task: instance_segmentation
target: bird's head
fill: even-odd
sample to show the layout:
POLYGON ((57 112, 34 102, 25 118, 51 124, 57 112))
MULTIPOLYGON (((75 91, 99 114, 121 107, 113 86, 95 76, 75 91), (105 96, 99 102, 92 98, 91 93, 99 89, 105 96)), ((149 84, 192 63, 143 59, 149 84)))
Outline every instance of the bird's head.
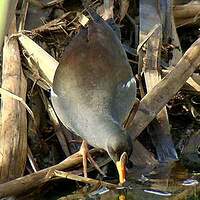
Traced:
POLYGON ((121 130, 119 133, 111 135, 108 139, 107 142, 107 151, 112 160, 115 162, 119 175, 119 180, 120 184, 123 184, 125 182, 126 172, 126 164, 130 155, 131 155, 132 151, 132 142, 130 137, 126 132, 121 130))

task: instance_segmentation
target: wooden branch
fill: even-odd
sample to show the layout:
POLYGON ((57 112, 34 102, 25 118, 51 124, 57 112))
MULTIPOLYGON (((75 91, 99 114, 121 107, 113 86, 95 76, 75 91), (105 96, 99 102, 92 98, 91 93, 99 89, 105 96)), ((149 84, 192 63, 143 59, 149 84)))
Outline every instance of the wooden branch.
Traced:
POLYGON ((164 78, 141 100, 138 111, 136 114, 134 119, 130 125, 129 131, 132 132, 132 137, 133 139, 137 137, 144 129, 155 117, 158 113, 167 103, 180 89, 185 83, 187 80, 193 73, 198 66, 199 68, 200 62, 200 39, 198 39, 186 52, 179 62, 177 64, 175 68, 164 78))
MULTIPOLYGON (((191 77, 190 76, 186 82, 186 84, 187 84, 191 87, 192 87, 194 91, 199 92, 200 92, 200 75, 198 75, 194 73, 193 74, 191 77)), ((170 71, 174 68, 170 68, 166 70, 162 70, 163 77, 164 76, 166 76, 169 72, 170 74, 170 71)))
MULTIPOLYGON (((26 161, 27 149, 27 127, 26 110, 24 106, 19 102, 15 99, 11 98, 2 92, 2 126, 0 134, 0 182, 4 182, 15 178, 23 175, 26 161)), ((6 39, 3 51, 3 57, 2 80, 2 88, 3 88, 24 99, 26 99, 26 83, 21 66, 20 55, 17 41, 14 37, 9 39, 7 37, 6 39)), ((16 32, 16 21, 14 17, 9 31, 10 35, 16 32)))

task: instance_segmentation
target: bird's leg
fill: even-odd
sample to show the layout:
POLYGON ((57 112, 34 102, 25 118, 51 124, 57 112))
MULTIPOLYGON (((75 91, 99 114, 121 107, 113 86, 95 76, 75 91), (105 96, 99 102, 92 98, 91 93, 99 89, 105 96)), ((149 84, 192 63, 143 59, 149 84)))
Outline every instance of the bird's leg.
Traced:
POLYGON ((89 151, 88 147, 87 142, 83 140, 79 153, 83 156, 83 169, 84 177, 87 177, 87 159, 89 160, 91 164, 93 164, 96 169, 104 176, 105 176, 105 173, 102 171, 94 160, 89 153, 89 151))
POLYGON ((87 155, 89 154, 88 151, 89 151, 88 148, 86 141, 83 140, 82 143, 81 147, 79 151, 80 155, 81 154, 83 158, 83 171, 84 177, 87 177, 87 155))
POLYGON ((90 163, 94 165, 94 166, 100 173, 101 174, 104 176, 106 176, 104 172, 102 171, 98 165, 94 160, 88 152, 88 159, 90 162, 90 163))

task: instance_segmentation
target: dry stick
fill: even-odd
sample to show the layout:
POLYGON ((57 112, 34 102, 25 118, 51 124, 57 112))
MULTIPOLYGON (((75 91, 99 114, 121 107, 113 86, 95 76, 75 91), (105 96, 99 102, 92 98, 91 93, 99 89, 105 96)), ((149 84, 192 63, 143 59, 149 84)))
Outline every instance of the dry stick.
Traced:
MULTIPOLYGON (((199 92, 200 92, 200 76, 194 73, 186 82, 189 86, 193 88, 194 91, 199 92)), ((169 73, 170 73, 170 71, 174 68, 169 68, 166 70, 162 70, 162 75, 165 76, 169 73)))
MULTIPOLYGON (((23 175, 26 161, 27 151, 27 127, 26 110, 22 104, 14 99, 7 96, 4 90, 2 94, 2 128, 0 134, 0 175, 1 179, 0 182, 4 182, 15 178, 23 175)), ((3 53, 2 83, 3 88, 24 99, 26 98, 26 81, 23 74, 21 66, 20 57, 17 40, 15 38, 11 38, 9 41, 8 38, 5 42, 3 53)), ((10 35, 16 32, 16 20, 14 16, 12 23, 10 27, 9 34, 10 35)))
POLYGON ((175 19, 175 23, 177 28, 188 25, 197 25, 197 27, 200 23, 200 17, 198 14, 196 17, 188 18, 183 18, 185 19, 179 18, 175 19))
MULTIPOLYGON (((38 187, 47 182, 50 180, 49 173, 55 170, 62 170, 66 169, 71 168, 82 162, 82 158, 81 156, 77 154, 73 154, 73 155, 69 157, 60 163, 58 164, 31 174, 24 176, 8 182, 1 184, 0 185, 0 197, 11 196, 13 195, 16 196, 20 195, 30 190, 31 189, 38 187)), ((94 149, 92 149, 91 151, 90 149, 90 154, 93 154, 98 151, 94 149)))
POLYGON ((31 151, 30 147, 28 147, 28 159, 31 166, 34 172, 38 171, 39 169, 38 165, 37 164, 31 151))
POLYGON ((26 18, 28 10, 29 2, 28 0, 23 0, 22 7, 21 8, 21 12, 19 20, 19 27, 18 31, 21 32, 23 30, 24 30, 26 18))
POLYGON ((200 15, 200 4, 198 3, 199 4, 193 3, 195 4, 189 3, 191 4, 179 5, 174 6, 173 11, 174 9, 174 16, 176 19, 180 18, 184 19, 185 18, 191 18, 197 16, 199 13, 200 15))
POLYGON ((199 24, 200 14, 200 4, 194 3, 191 2, 191 3, 183 5, 178 5, 174 7, 174 14, 176 25, 176 27, 179 27, 191 24, 199 24))
POLYGON ((198 39, 198 40, 194 42, 190 48, 189 48, 173 70, 160 81, 146 96, 141 100, 138 111, 135 116, 134 120, 131 122, 130 126, 129 131, 132 132, 132 137, 134 140, 155 117, 159 112, 168 102, 180 89, 185 83, 187 80, 194 72, 200 64, 200 39, 198 39))
MULTIPOLYGON (((171 33, 168 37, 168 39, 171 38, 172 43, 175 47, 179 47, 178 48, 174 48, 172 52, 173 57, 172 58, 169 62, 170 67, 171 66, 175 66, 179 61, 182 57, 183 55, 180 43, 179 37, 177 33, 175 22, 174 15, 171 18, 171 33)), ((171 14, 173 14, 173 10, 171 5, 171 14)), ((174 2, 171 1, 168 1, 170 5, 174 2)), ((169 40, 164 43, 166 44, 169 40)))
POLYGON ((55 170, 51 175, 50 173, 50 178, 56 177, 65 178, 72 180, 73 180, 81 182, 88 184, 95 185, 104 186, 106 187, 115 189, 117 186, 117 185, 103 181, 97 180, 90 178, 88 178, 80 176, 70 173, 57 170, 55 170))
POLYGON ((62 20, 66 18, 71 12, 68 12, 64 14, 60 17, 51 21, 46 23, 47 24, 42 25, 39 27, 33 29, 32 31, 33 35, 35 33, 41 33, 47 31, 48 31, 53 27, 57 27, 58 30, 59 26, 58 23, 62 20))
POLYGON ((106 20, 110 18, 113 18, 113 12, 114 4, 114 0, 104 0, 104 12, 102 17, 105 21, 106 20))

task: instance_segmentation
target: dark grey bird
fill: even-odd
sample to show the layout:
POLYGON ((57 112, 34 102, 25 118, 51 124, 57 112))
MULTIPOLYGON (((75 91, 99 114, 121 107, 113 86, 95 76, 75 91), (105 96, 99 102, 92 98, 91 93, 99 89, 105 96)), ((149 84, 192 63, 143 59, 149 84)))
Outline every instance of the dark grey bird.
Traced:
POLYGON ((51 97, 53 106, 58 116, 62 123, 85 141, 94 147, 100 148, 105 150, 116 164, 118 170, 121 184, 125 181, 125 165, 123 155, 130 155, 132 151, 132 143, 130 138, 123 126, 124 121, 127 119, 128 115, 136 100, 136 83, 125 52, 119 39, 109 24, 93 11, 89 8, 89 12, 92 18, 89 23, 87 28, 83 28, 67 47, 60 61, 60 63, 56 71, 53 83, 52 97, 51 97))

